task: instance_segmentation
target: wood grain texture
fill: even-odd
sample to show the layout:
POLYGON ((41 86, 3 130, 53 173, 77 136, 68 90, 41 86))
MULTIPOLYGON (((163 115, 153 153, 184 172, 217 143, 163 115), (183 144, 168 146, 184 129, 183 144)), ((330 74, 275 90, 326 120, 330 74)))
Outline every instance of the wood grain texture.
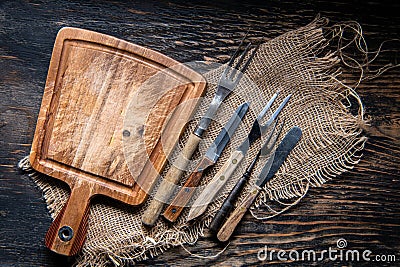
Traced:
POLYGON ((218 240, 224 242, 228 240, 231 236, 236 227, 239 223, 258 195, 261 189, 261 188, 256 185, 255 184, 250 190, 243 200, 234 210, 229 216, 218 232, 217 235, 218 240))
POLYGON ((157 189, 156 193, 149 206, 144 213, 142 217, 142 221, 145 225, 149 226, 153 226, 157 220, 164 206, 172 195, 174 191, 175 187, 178 183, 184 172, 190 159, 194 153, 198 146, 202 138, 199 137, 192 133, 189 137, 181 153, 177 159, 168 171, 164 179, 160 185, 157 189))
MULTIPOLYGON (((382 41, 397 38, 400 31, 400 18, 394 10, 400 9, 396 1, 272 1, 256 3, 204 1, 200 4, 191 4, 181 1, 150 1, 133 3, 113 1, 27 1, 20 0, 0 2, 0 109, 0 206, 0 261, 3 266, 41 267, 71 266, 75 259, 62 257, 50 252, 44 245, 43 236, 52 222, 40 192, 29 178, 19 172, 15 166, 18 160, 29 153, 55 36, 59 29, 64 26, 81 27, 112 35, 159 51, 179 61, 200 60, 226 62, 244 33, 251 28, 251 38, 259 37, 272 38, 286 31, 306 24, 319 13, 329 18, 332 24, 350 20, 358 21, 362 25, 371 52, 377 48, 382 41)), ((365 130, 368 138, 362 159, 352 170, 328 182, 322 188, 311 188, 308 194, 296 207, 273 219, 259 222, 247 214, 237 228, 228 248, 218 258, 202 259, 191 256, 181 247, 173 248, 155 258, 142 262, 138 266, 220 265, 224 266, 259 265, 286 266, 290 263, 276 260, 259 261, 256 254, 267 245, 269 249, 313 249, 320 250, 334 247, 338 238, 346 238, 349 249, 371 250, 374 254, 399 254, 400 223, 400 137, 400 114, 398 109, 400 100, 400 69, 392 69, 376 79, 363 82, 357 90, 364 103, 370 123, 365 130)), ((214 242, 206 232, 196 245, 186 247, 190 252, 205 256, 211 256, 223 249, 224 245, 214 242)), ((334 266, 372 266, 373 262, 340 262, 325 261, 317 263, 293 262, 289 266, 319 265, 334 266)), ((399 62, 399 55, 389 51, 381 54, 379 61, 369 67, 373 69, 380 63, 399 62)), ((396 43, 387 44, 386 50, 394 50, 396 43)), ((354 81, 357 75, 350 72, 348 81, 354 81)), ((384 262, 381 266, 396 266, 397 263, 384 262)))
POLYGON ((45 237, 45 243, 48 248, 53 251, 63 255, 70 256, 77 254, 81 249, 85 241, 86 237, 88 221, 88 217, 90 200, 93 194, 92 190, 89 183, 81 183, 78 185, 73 185, 69 199, 51 225, 45 237), (63 226, 72 228, 72 232, 68 232, 64 233, 62 229, 63 226), (66 241, 61 237, 63 234, 65 238, 72 239, 66 241))
POLYGON ((75 28, 62 28, 57 36, 54 47, 30 156, 31 164, 36 170, 67 183, 71 190, 70 199, 51 227, 46 237, 46 245, 55 252, 68 256, 78 253, 84 241, 87 222, 85 220, 91 198, 95 195, 103 195, 133 205, 142 204, 162 169, 153 167, 163 166, 194 111, 204 90, 204 84, 199 74, 159 53, 103 34, 75 28), (72 238, 64 241, 58 233, 65 226, 71 228, 72 238), (143 169, 151 163, 153 166, 151 174, 143 169), (161 133, 168 138, 161 139, 161 133), (182 104, 183 108, 177 107, 182 104))

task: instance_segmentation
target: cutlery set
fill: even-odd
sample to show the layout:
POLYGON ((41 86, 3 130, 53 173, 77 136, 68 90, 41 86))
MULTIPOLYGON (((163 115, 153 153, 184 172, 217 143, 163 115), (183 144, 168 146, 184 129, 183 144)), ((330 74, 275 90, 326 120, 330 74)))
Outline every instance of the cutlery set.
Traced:
MULTIPOLYGON (((201 216, 206 210, 209 204, 213 201, 245 157, 251 146, 261 137, 266 136, 266 140, 257 154, 233 188, 214 218, 210 226, 210 231, 214 233, 220 241, 227 241, 242 218, 256 198, 265 184, 273 177, 297 143, 301 139, 302 132, 299 127, 292 127, 276 147, 276 143, 283 129, 284 121, 280 125, 276 134, 277 122, 279 115, 292 96, 286 96, 277 108, 263 125, 262 121, 280 93, 276 92, 257 116, 250 131, 245 139, 230 156, 223 166, 205 187, 190 207, 187 221, 191 221, 201 216), (257 163, 260 158, 268 159, 251 188, 240 204, 234 210, 234 203, 248 182, 257 163)), ((245 59, 251 47, 251 43, 247 45, 238 59, 237 57, 244 42, 244 38, 223 72, 219 81, 216 92, 207 110, 194 131, 189 137, 181 153, 169 170, 157 190, 149 206, 144 213, 142 217, 143 224, 150 227, 154 225, 162 211, 165 203, 169 201, 192 156, 200 143, 204 134, 225 98, 229 96, 238 84, 257 50, 258 46, 254 48, 249 56, 245 59)), ((164 218, 171 222, 175 222, 184 209, 190 203, 205 170, 213 166, 221 155, 249 108, 250 103, 245 103, 240 105, 209 147, 203 157, 175 195, 163 214, 164 218)))
MULTIPOLYGON (((55 41, 29 161, 34 169, 54 179, 61 180, 69 186, 70 195, 46 233, 45 245, 53 251, 68 256, 77 254, 85 242, 91 201, 95 196, 102 195, 129 205, 138 206, 144 203, 157 184, 159 185, 142 217, 142 223, 149 227, 153 226, 161 214, 167 221, 174 222, 185 208, 189 206, 205 171, 217 162, 252 104, 247 102, 239 105, 201 159, 194 171, 189 174, 182 188, 178 185, 192 157, 223 102, 235 90, 256 54, 258 46, 245 43, 246 35, 223 71, 212 100, 197 126, 187 139, 183 148, 160 183, 157 182, 186 127, 188 122, 195 112, 205 91, 206 81, 200 74, 186 66, 158 52, 103 34, 81 29, 68 27, 60 30, 55 41)), ((229 158, 190 206, 188 220, 194 220, 202 215, 233 175, 252 145, 261 138, 266 140, 260 151, 236 185, 215 217, 211 227, 221 241, 228 239, 236 225, 254 200, 263 185, 271 179, 301 136, 301 130, 295 127, 288 132, 281 143, 275 146, 284 124, 277 125, 278 116, 290 99, 291 95, 286 96, 269 118, 265 118, 278 96, 278 91, 272 97, 258 115, 245 139, 232 153, 229 158), (235 209, 233 204, 252 174, 254 167, 261 158, 268 159, 255 184, 243 203, 235 209)))

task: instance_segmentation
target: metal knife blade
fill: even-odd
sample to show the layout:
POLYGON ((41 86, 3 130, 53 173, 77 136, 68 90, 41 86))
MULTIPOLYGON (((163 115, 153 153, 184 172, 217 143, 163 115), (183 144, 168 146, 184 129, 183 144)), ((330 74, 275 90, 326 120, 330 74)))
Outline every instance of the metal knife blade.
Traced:
POLYGON ((300 139, 302 135, 302 131, 299 127, 295 126, 290 129, 276 149, 274 158, 270 157, 269 159, 260 173, 256 182, 259 187, 263 187, 275 174, 279 169, 286 159, 289 154, 296 145, 300 139))
POLYGON ((225 126, 220 132, 214 141, 210 146, 205 155, 210 160, 215 163, 228 143, 231 137, 241 122, 249 107, 249 103, 245 103, 240 105, 225 126))
MULTIPOLYGON (((234 207, 234 203, 248 181, 257 162, 259 158, 269 156, 273 158, 276 153, 271 153, 275 146, 277 140, 280 135, 284 125, 284 121, 280 127, 276 135, 273 134, 276 127, 276 123, 275 123, 271 133, 262 147, 256 156, 247 168, 235 185, 228 196, 224 201, 221 207, 214 217, 209 227, 211 232, 216 233, 230 213, 231 213, 234 207)), ((271 159, 269 164, 264 168, 270 168, 272 165, 273 159, 271 159)), ((189 215, 190 218, 190 212, 189 215)))

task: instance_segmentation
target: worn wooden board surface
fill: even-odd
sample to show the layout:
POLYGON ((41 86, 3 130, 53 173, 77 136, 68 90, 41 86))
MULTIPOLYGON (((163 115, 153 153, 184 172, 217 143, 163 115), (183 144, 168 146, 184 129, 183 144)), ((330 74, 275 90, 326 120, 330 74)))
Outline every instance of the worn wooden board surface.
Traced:
MULTIPOLYGON (((70 266, 72 261, 51 253, 44 246, 44 234, 51 222, 40 192, 28 177, 17 171, 16 163, 29 152, 45 82, 54 39, 58 30, 64 26, 80 27, 112 35, 161 52, 179 61, 202 60, 217 60, 223 63, 235 47, 242 33, 251 28, 256 36, 270 38, 307 23, 318 13, 329 17, 332 22, 355 20, 362 24, 370 49, 377 48, 380 42, 398 37, 400 30, 399 4, 394 2, 354 1, 295 1, 291 0, 249 4, 208 1, 202 1, 197 4, 187 4, 182 1, 164 2, 148 1, 144 2, 70 1, 1 1, 0 9, 0 135, 0 266, 70 266)), ((263 223, 253 219, 248 215, 238 229, 227 250, 217 258, 208 260, 192 257, 182 248, 175 248, 154 259, 146 261, 145 265, 210 265, 214 264, 235 265, 267 263, 257 259, 257 253, 267 245, 271 249, 310 249, 321 250, 336 247, 336 241, 340 238, 346 239, 348 249, 371 250, 373 255, 397 255, 397 262, 385 262, 385 266, 398 266, 400 259, 400 182, 399 160, 400 154, 400 142, 399 133, 400 69, 394 69, 384 73, 381 77, 367 82, 357 89, 364 102, 371 126, 366 129, 368 139, 362 160, 353 170, 327 183, 322 188, 313 188, 297 207, 274 219, 263 223)), ((205 256, 219 251, 222 247, 204 237, 195 247, 187 246, 190 251, 205 256)), ((381 62, 390 61, 399 63, 399 44, 391 44, 392 48, 397 46, 397 52, 383 52, 381 62)), ((324 260, 326 264, 340 266, 368 266, 377 264, 369 262, 345 262, 324 260)), ((277 261, 273 261, 277 265, 287 264, 277 261)), ((294 265, 305 265, 300 261, 294 265)))
POLYGON ((67 183, 71 191, 68 201, 50 228, 46 237, 46 246, 57 253, 65 255, 73 255, 80 251, 86 235, 86 214, 92 198, 97 195, 107 196, 124 203, 137 206, 143 203, 162 170, 152 166, 164 166, 171 151, 177 142, 204 92, 205 82, 199 83, 203 79, 199 74, 158 52, 103 34, 78 28, 65 27, 58 32, 51 59, 40 111, 30 154, 30 162, 35 170, 67 183), (57 237, 64 227, 70 230, 67 243, 57 237), (179 106, 188 106, 184 112, 177 112, 179 106), (161 129, 167 140, 161 142, 161 129), (191 105, 181 105, 193 101, 191 105))

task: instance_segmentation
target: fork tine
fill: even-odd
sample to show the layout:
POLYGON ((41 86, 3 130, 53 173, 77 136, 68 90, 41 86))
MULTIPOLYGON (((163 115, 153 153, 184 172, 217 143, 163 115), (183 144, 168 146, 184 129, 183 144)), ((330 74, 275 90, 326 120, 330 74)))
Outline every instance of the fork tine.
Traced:
POLYGON ((270 149, 269 150, 270 145, 269 145, 274 134, 276 128, 277 122, 278 121, 275 121, 269 134, 266 139, 265 143, 262 146, 260 150, 261 157, 262 156, 268 154, 270 149))
POLYGON ((226 76, 233 64, 235 59, 236 59, 246 38, 247 38, 248 32, 247 32, 245 36, 242 39, 239 45, 232 56, 231 57, 229 61, 227 66, 223 72, 221 78, 226 76))
MULTIPOLYGON (((232 80, 233 78, 236 74, 238 70, 238 68, 242 63, 251 46, 251 43, 249 43, 246 47, 245 49, 240 56, 238 61, 235 66, 234 66, 229 78, 230 79, 232 80)), ((241 78, 242 77, 237 77, 237 80, 241 78)))
POLYGON ((255 55, 255 54, 258 49, 260 45, 258 44, 254 49, 249 57, 240 71, 242 73, 246 72, 245 71, 248 67, 251 61, 255 55))
POLYGON ((271 117, 267 122, 265 125, 267 126, 271 124, 279 115, 282 110, 291 97, 291 94, 289 94, 282 102, 275 112, 273 113, 271 117))
MULTIPOLYGON (((253 58, 254 58, 255 54, 259 47, 259 45, 257 45, 253 50, 251 54, 243 65, 241 69, 240 69, 235 81, 233 82, 236 84, 238 84, 244 73, 248 67, 253 58)), ((230 77, 230 79, 232 79, 236 73, 238 69, 239 64, 241 64, 245 56, 245 54, 247 54, 251 44, 249 44, 246 49, 243 53, 238 63, 235 67, 230 77)))
MULTIPOLYGON (((291 96, 291 94, 284 99, 280 105, 275 111, 265 124, 261 126, 260 127, 261 134, 263 134, 270 128, 272 123, 276 120, 282 110, 289 100, 291 96)), ((268 107, 268 104, 267 105, 268 107)))
POLYGON ((274 133, 276 129, 277 121, 274 122, 272 130, 263 146, 260 150, 261 157, 269 154, 272 150, 282 131, 283 127, 285 123, 285 119, 284 119, 280 126, 278 131, 276 135, 274 135, 274 133))
POLYGON ((242 38, 240 43, 238 47, 230 59, 229 64, 228 62, 228 66, 232 66, 234 61, 237 57, 241 49, 241 46, 242 48, 244 42, 248 35, 248 31, 243 38, 242 38))
POLYGON ((238 61, 234 67, 233 67, 236 71, 238 68, 242 63, 244 59, 244 58, 248 52, 249 48, 250 50, 251 44, 250 42, 246 47, 245 49, 240 56, 238 61))
POLYGON ((257 117, 257 120, 260 121, 264 117, 266 113, 270 108, 273 103, 279 94, 281 92, 277 91, 271 98, 260 113, 259 114, 257 117))

